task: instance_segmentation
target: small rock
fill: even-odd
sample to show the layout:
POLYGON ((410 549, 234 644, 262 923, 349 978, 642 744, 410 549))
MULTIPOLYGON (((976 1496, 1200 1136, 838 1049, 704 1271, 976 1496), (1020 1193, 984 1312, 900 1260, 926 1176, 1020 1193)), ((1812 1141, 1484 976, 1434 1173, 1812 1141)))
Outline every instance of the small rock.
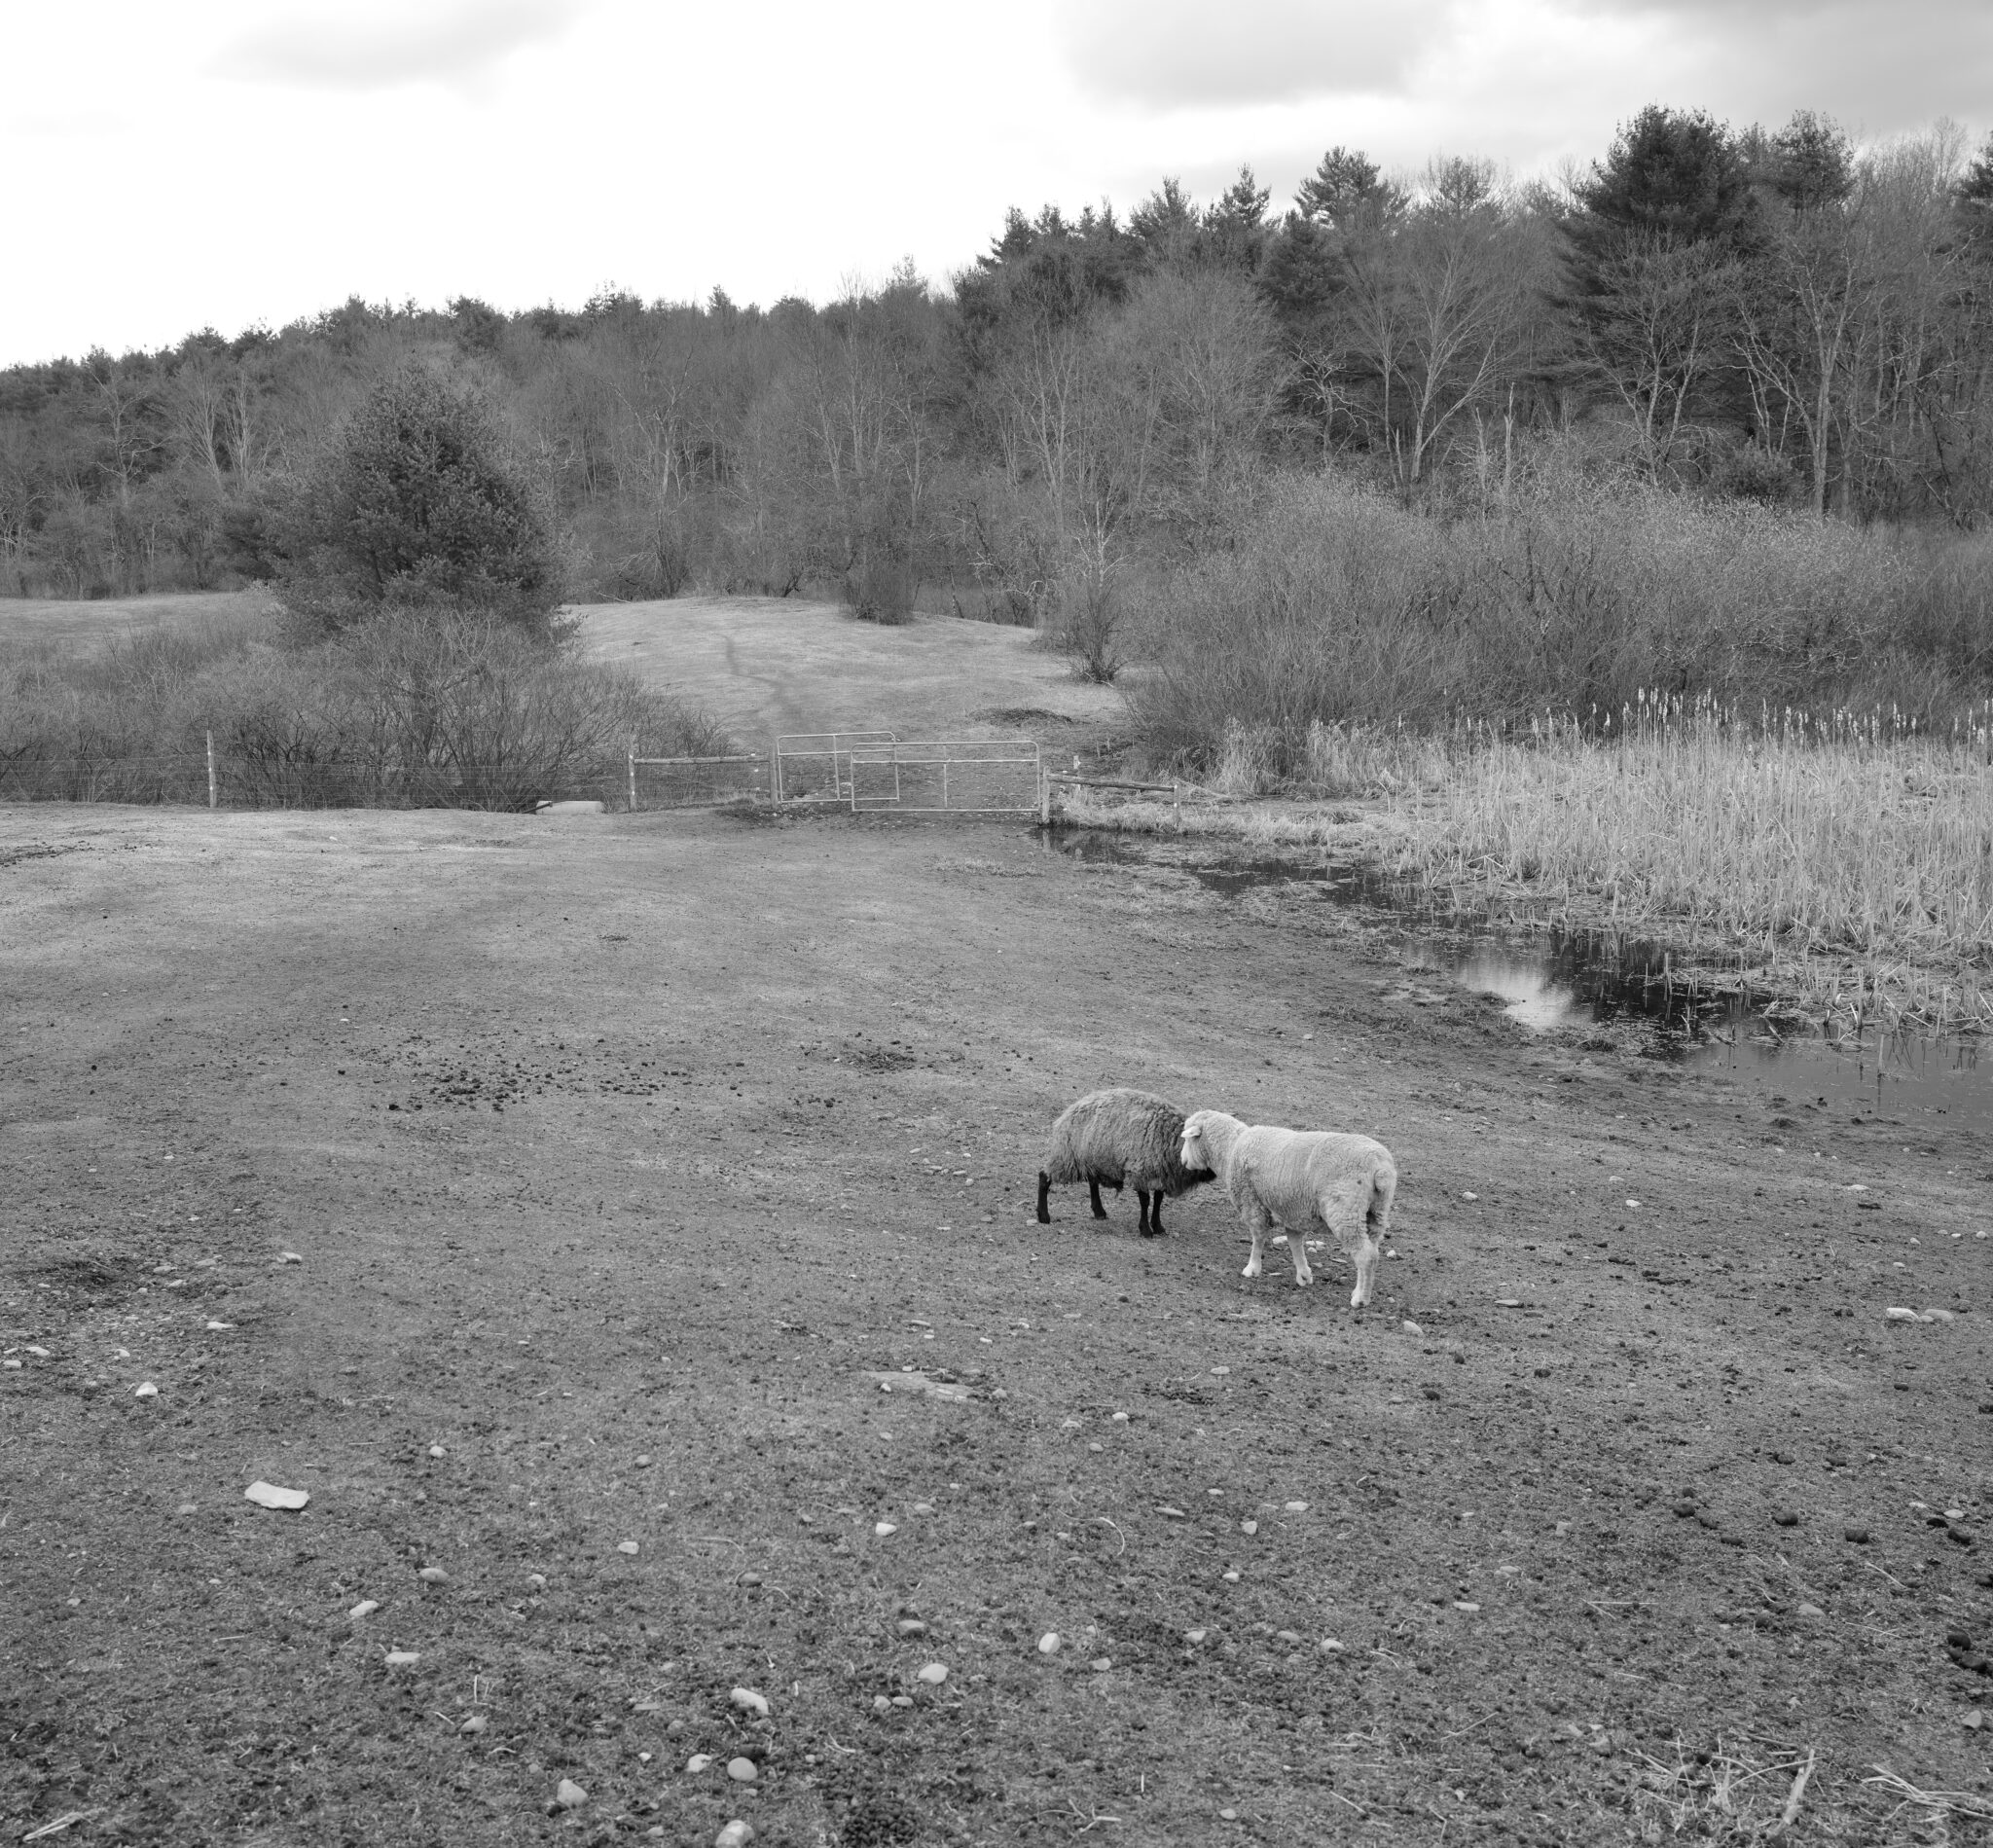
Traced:
POLYGON ((1338 1638, 1324 1637, 1321 1641, 1318 1647, 1321 1651, 1326 1653, 1344 1652, 1345 1646, 1338 1638))
POLYGON ((189 1503, 177 1505, 176 1514, 182 1516, 189 1516, 198 1512, 197 1504, 189 1503))
POLYGON ((1235 1570, 1230 1570, 1220 1575, 1224 1583, 1240 1583, 1241 1574, 1235 1570))
POLYGON ((1276 1633, 1276 1639, 1291 1648, 1298 1648, 1304 1640, 1299 1633, 1289 1630, 1282 1630, 1276 1633))
POLYGON ((1105 1673, 1110 1671, 1112 1667, 1111 1659, 1106 1657, 1093 1658, 1089 1665, 1092 1671, 1098 1673, 1105 1673))
POLYGON ((895 1627, 898 1635, 903 1638, 911 1638, 925 1635, 928 1627, 924 1621, 915 1618, 904 1618, 898 1620, 895 1627))
POLYGON ((1241 1532, 1249 1537, 1255 1535, 1257 1531, 1257 1524, 1256 1520, 1248 1519, 1241 1522, 1241 1532))
POLYGON ((1555 1523, 1554 1532, 1558 1537, 1566 1537, 1572 1532, 1572 1523, 1566 1519, 1555 1523))
POLYGON ((1790 1528, 1798 1525, 1799 1517, 1796 1512, 1788 1509, 1775 1511, 1772 1517, 1774 1524, 1784 1528, 1790 1528))
POLYGON ((898 1695, 891 1698, 889 1705, 894 1708, 903 1709, 911 1708, 914 1704, 912 1697, 907 1695, 898 1695))
POLYGON ((1697 1504, 1691 1499, 1685 1497, 1676 1501, 1671 1504, 1673 1513, 1678 1517, 1693 1517, 1697 1511, 1697 1504))
POLYGON ((1185 1511, 1173 1505, 1164 1504, 1158 1507, 1158 1513, 1167 1518, 1176 1519, 1181 1519, 1188 1518, 1185 1511))
POLYGON ((1868 1542, 1870 1536, 1866 1526, 1851 1525, 1844 1527, 1844 1540, 1859 1544, 1865 1544, 1868 1542))
POLYGON ((1773 1454, 1772 1462, 1784 1466, 1792 1466, 1794 1462, 1794 1457, 1792 1453, 1780 1451, 1773 1454))
POLYGON ((648 1454, 636 1456, 634 1467, 644 1468, 651 1467, 652 1459, 648 1454))
POLYGON ((1037 1649, 1040 1653, 1048 1656, 1057 1652, 1063 1644, 1059 1633, 1049 1631, 1040 1637, 1037 1644, 1037 1649))
POLYGON ((1472 1191, 1464 1191, 1461 1197, 1465 1200, 1470 1202, 1477 1201, 1479 1197, 1477 1193, 1472 1191))
POLYGON ((434 1585, 441 1585, 450 1582, 450 1576, 446 1570, 439 1567, 431 1566, 418 1570, 417 1576, 422 1582, 434 1585))
POLYGON ((145 1382, 138 1386, 134 1391, 134 1396, 140 1398, 156 1398, 159 1395, 159 1390, 155 1383, 145 1382))
POLYGON ((281 1510, 296 1510, 304 1508, 309 1502, 308 1492, 284 1488, 258 1479, 244 1491, 245 1498, 266 1508, 281 1510))
POLYGON ((1478 1602, 1460 1600, 1455 1600, 1453 1606, 1455 1610, 1469 1613, 1477 1613, 1481 1608, 1478 1602))
POLYGON ((439 1444, 432 1444, 428 1449, 428 1456, 432 1459, 443 1459, 447 1454, 445 1447, 439 1444))
POLYGON ((1625 1207, 1629 1209, 1641 1209, 1642 1203, 1636 1199, 1628 1198, 1624 1202, 1625 1207))
POLYGON ((739 1819, 726 1824, 715 1837, 713 1848, 745 1848, 754 1840, 754 1831, 749 1824, 739 1819))
MULTIPOLYGON (((912 1512, 917 1515, 926 1516, 934 1514, 935 1509, 932 1504, 925 1503, 918 1503, 913 1505, 912 1512)), ((1100 1448, 1097 1444, 1094 1448, 1100 1448)))
POLYGON ((1902 1306, 1893 1306, 1885 1309, 1885 1319, 1897 1322, 1918 1323, 1923 1319, 1916 1310, 1902 1306))
POLYGON ((359 1602, 348 1611, 349 1619, 359 1620, 371 1615, 380 1608, 380 1601, 368 1599, 359 1602))
POLYGON ((1826 1614, 1825 1611, 1820 1607, 1811 1603, 1801 1603, 1797 1608, 1797 1614, 1803 1618, 1823 1618, 1826 1614))
POLYGON ((1224 1365, 1214 1365, 1210 1370, 1214 1376, 1228 1376, 1231 1369, 1224 1365))
POLYGON ((220 1320, 210 1320, 204 1324, 207 1331, 226 1331, 234 1328, 235 1324, 220 1320))
POLYGON ((384 1663, 389 1669, 414 1665, 421 1659, 419 1652, 407 1650, 389 1650, 384 1657, 384 1663))
POLYGON ((1962 1717, 1962 1724, 1971 1730, 1981 1730, 1985 1723, 1985 1717, 1982 1710, 1975 1708, 1962 1717))
POLYGON ((884 1539, 890 1536, 899 1531, 893 1523, 883 1521, 875 1523, 873 1531, 876 1537, 884 1539))
POLYGON ((640 1551, 640 1544, 634 1540, 626 1540, 618 1543, 617 1551, 621 1554, 628 1556, 636 1556, 640 1551))
POLYGON ((685 1768, 688 1774, 697 1774, 702 1773, 710 1767, 714 1760, 711 1755, 701 1753, 693 1756, 688 1759, 685 1768))
POLYGON ((528 1576, 526 1581, 529 1588, 536 1592, 545 1592, 548 1582, 544 1575, 535 1573, 528 1576))
POLYGON ((1111 1422, 1125 1424, 1130 1422, 1130 1415, 1124 1411, 1115 1411, 1111 1417, 1111 1422))
POLYGON ((301 1254, 290 1250, 285 1250, 280 1255, 278 1261, 285 1264, 302 1263, 304 1260, 301 1254))
POLYGON ((1420 1324, 1413 1321, 1406 1320, 1400 1323, 1402 1331, 1415 1336, 1423 1334, 1423 1329, 1420 1324))
POLYGON ((890 1698, 882 1694, 874 1696, 872 1704, 875 1711, 881 1714, 888 1714, 892 1708, 892 1702, 890 1698))
POLYGON ((1304 1513, 1308 1511, 1310 1504, 1304 1501, 1289 1501, 1284 1504, 1285 1511, 1290 1513, 1304 1513))
POLYGON ((566 1809, 578 1808, 588 1800, 587 1789, 570 1779, 562 1778, 558 1787, 555 1801, 560 1808, 566 1809))
MULTIPOLYGON (((44 1359, 52 1358, 51 1351, 38 1345, 31 1344, 26 1346, 24 1351, 31 1357, 44 1359)), ((119 1358, 125 1358, 127 1351, 119 1350, 119 1358)))
POLYGON ((1238 1820, 1238 1813, 1235 1808, 1221 1808, 1218 1814, 1221 1819, 1229 1822, 1238 1820))
POLYGON ((938 1686, 946 1681, 948 1674, 946 1666, 937 1662, 925 1664, 918 1673, 917 1678, 921 1683, 930 1685, 938 1686))
POLYGON ((743 1757, 736 1757, 728 1761, 727 1772, 730 1779, 738 1783, 748 1784, 754 1783, 758 1777, 758 1767, 752 1759, 743 1757))
POLYGON ((1184 1632, 1184 1642, 1193 1647, 1202 1644, 1206 1639, 1208 1633, 1205 1629, 1199 1628, 1184 1632))
POLYGON ((1943 1308, 1932 1307, 1923 1312, 1922 1320, 1929 1323, 1951 1323, 1954 1319, 1954 1312, 1943 1308))
POLYGON ((767 1698, 756 1690, 743 1686, 737 1686, 730 1691, 730 1703, 737 1709, 765 1719, 771 1716, 771 1706, 767 1698))

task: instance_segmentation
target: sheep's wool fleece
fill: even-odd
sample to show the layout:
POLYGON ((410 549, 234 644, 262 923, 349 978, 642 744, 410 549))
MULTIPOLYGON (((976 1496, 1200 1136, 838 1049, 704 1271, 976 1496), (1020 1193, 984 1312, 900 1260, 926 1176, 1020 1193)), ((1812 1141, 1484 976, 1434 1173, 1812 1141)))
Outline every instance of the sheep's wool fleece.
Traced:
POLYGON ((1371 1138, 1354 1133, 1314 1132, 1248 1125, 1223 1113, 1200 1112, 1200 1135, 1224 1190, 1236 1200, 1244 1183, 1286 1223, 1305 1222, 1324 1191, 1359 1183, 1366 1195, 1384 1175, 1395 1178, 1395 1161, 1383 1144, 1371 1138), (1284 1207, 1294 1213, 1296 1219, 1287 1221, 1284 1207))
POLYGON ((1181 1165, 1181 1148, 1185 1114, 1163 1099, 1136 1089, 1119 1087, 1089 1094, 1069 1106, 1054 1123, 1042 1170, 1054 1183, 1096 1181, 1176 1196, 1189 1189, 1197 1179, 1181 1165))

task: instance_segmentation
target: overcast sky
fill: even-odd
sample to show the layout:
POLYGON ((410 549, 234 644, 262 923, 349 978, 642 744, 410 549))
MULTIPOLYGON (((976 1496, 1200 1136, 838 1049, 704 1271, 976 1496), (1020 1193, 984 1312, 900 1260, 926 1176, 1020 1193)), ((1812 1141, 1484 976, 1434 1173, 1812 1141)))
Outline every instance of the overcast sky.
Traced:
POLYGON ((1993 111, 1993 6, 1982 0, 1008 0, 973 7, 898 0, 687 6, 621 0, 73 0, 12 11, 0 128, 10 221, 0 272, 0 363, 170 343, 198 327, 277 326, 346 299, 578 304, 605 283, 652 298, 826 299, 848 280, 878 279, 904 256, 940 281, 987 247, 1009 205, 1134 203, 1169 172, 1209 197, 1248 161, 1283 205, 1330 143, 1360 147, 1388 166, 1418 166, 1433 152, 1489 154, 1523 175, 1601 154, 1618 123, 1653 100, 1775 125, 1800 106, 1825 110, 1869 140, 1919 129, 1947 115, 1982 138, 1993 111))

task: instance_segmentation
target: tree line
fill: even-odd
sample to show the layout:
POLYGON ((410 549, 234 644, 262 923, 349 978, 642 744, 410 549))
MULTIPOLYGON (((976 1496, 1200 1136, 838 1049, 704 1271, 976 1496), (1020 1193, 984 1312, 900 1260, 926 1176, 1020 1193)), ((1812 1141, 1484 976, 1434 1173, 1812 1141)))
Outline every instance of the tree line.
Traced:
POLYGON ((1497 506, 1532 448, 1555 438, 1596 468, 1685 494, 1791 505, 1823 520, 1978 526, 1993 508, 1993 136, 1975 153, 1952 127, 1866 149, 1811 112, 1773 131, 1657 106, 1641 112, 1583 175, 1514 185, 1488 162, 1454 157, 1394 178, 1359 151, 1331 148, 1284 212, 1249 171, 1209 202, 1170 179, 1134 210, 1013 211, 988 252, 940 290, 908 269, 828 305, 656 304, 605 289, 579 309, 346 305, 276 332, 192 335, 171 349, 14 367, 0 374, 0 587, 17 594, 111 595, 281 575, 313 541, 298 491, 391 378, 421 370, 475 399, 558 538, 531 568, 584 598, 834 588, 863 614, 903 617, 921 585, 966 613, 1105 633, 1129 572, 1222 551, 1265 494, 1269 472, 1332 468, 1420 510, 1454 513, 1497 506))

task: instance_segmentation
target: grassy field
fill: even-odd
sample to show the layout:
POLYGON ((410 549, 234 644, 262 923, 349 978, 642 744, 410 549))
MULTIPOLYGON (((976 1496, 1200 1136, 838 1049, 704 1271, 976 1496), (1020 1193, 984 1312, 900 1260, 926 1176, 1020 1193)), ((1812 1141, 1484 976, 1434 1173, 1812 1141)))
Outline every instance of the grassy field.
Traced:
POLYGON ((0 598, 0 649, 18 647, 65 650, 96 647, 108 638, 128 631, 162 625, 170 628, 193 628, 213 620, 233 624, 265 617, 271 609, 269 595, 255 588, 246 591, 164 594, 126 598, 90 600, 0 598))
POLYGON ((1800 1839, 1869 1844, 1967 1839, 1993 1803, 1984 1733, 1960 1722, 1986 1700, 1985 1147, 1948 1118, 1838 1111, 1651 1061, 1629 1039, 1534 1040, 1476 996, 1428 990, 1415 948, 1342 913, 1215 897, 1183 870, 1095 868, 1024 830, 642 815, 570 823, 442 813, 238 815, 41 806, 0 811, 0 1813, 12 1839, 182 1844, 707 1843, 738 1817, 766 1844, 1540 1842, 1763 1838, 1796 1795, 1800 1839), (1392 1251, 1362 1316, 1331 1252, 1313 1290, 1239 1276, 1245 1241, 1214 1189, 1178 1201, 1160 1243, 1062 1189, 1049 1228, 1031 1219, 1043 1126, 1075 1094, 1117 1080, 1252 1117, 1380 1134, 1403 1172, 1392 1251), (309 1493, 302 1512, 266 1511, 243 1498, 258 1479, 309 1493))

